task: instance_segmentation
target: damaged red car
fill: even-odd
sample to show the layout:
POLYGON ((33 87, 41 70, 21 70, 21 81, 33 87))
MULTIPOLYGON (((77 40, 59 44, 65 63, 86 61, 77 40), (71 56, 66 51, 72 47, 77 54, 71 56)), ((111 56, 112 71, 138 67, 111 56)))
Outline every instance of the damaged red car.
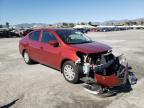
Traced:
MULTIPOLYGON (((119 86, 126 83, 128 78, 128 64, 124 56, 122 55, 121 55, 117 57, 112 53, 112 49, 110 46, 97 42, 93 41, 88 37, 84 34, 75 30, 71 29, 38 29, 40 30, 35 30, 26 35, 23 39, 20 40, 19 45, 19 49, 22 56, 27 64, 31 64, 35 61, 39 63, 44 64, 55 69, 60 70, 64 77, 67 81, 73 83, 78 83, 80 79, 81 80, 88 84, 94 83, 100 85, 103 87, 111 88, 112 87, 119 86)), ((133 79, 135 78, 130 78, 133 79)))

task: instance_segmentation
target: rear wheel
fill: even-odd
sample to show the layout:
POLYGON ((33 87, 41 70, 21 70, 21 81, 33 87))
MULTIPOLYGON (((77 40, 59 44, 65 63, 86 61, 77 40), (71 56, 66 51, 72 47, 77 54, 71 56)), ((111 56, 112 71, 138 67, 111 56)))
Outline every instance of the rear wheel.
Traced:
POLYGON ((23 56, 23 58, 26 64, 32 64, 33 62, 33 61, 30 57, 27 51, 24 51, 23 56))
POLYGON ((75 64, 71 61, 67 61, 63 64, 62 68, 62 72, 64 77, 68 82, 73 83, 78 83, 80 78, 79 75, 79 73, 77 68, 75 64))

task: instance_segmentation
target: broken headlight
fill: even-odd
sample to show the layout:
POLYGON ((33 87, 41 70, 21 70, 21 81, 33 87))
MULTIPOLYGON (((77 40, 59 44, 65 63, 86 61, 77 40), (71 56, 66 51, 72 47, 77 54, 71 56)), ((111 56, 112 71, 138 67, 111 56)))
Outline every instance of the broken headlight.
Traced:
POLYGON ((118 55, 119 62, 120 64, 126 66, 127 62, 126 59, 122 53, 119 57, 118 55))

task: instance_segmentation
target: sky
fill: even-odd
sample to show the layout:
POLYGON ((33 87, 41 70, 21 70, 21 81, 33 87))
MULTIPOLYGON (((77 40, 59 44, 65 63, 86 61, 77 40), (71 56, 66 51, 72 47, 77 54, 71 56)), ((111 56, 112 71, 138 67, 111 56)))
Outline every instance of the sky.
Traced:
POLYGON ((5 22, 9 22, 10 24, 31 23, 44 23, 51 24, 61 22, 76 22, 74 23, 83 22, 90 22, 88 21, 97 22, 101 22, 109 20, 116 20, 129 19, 144 18, 144 0, 0 0, 0 24, 5 24, 5 22))

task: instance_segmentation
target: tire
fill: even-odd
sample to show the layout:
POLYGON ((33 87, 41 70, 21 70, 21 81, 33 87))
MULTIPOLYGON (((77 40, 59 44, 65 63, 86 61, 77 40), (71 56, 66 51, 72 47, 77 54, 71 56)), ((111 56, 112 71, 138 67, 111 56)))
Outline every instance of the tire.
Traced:
POLYGON ((33 61, 30 57, 27 51, 25 50, 23 54, 23 58, 26 64, 33 64, 33 61))
POLYGON ((80 77, 77 66, 71 61, 67 61, 63 64, 62 68, 62 72, 65 79, 69 82, 75 84, 79 82, 80 77))

